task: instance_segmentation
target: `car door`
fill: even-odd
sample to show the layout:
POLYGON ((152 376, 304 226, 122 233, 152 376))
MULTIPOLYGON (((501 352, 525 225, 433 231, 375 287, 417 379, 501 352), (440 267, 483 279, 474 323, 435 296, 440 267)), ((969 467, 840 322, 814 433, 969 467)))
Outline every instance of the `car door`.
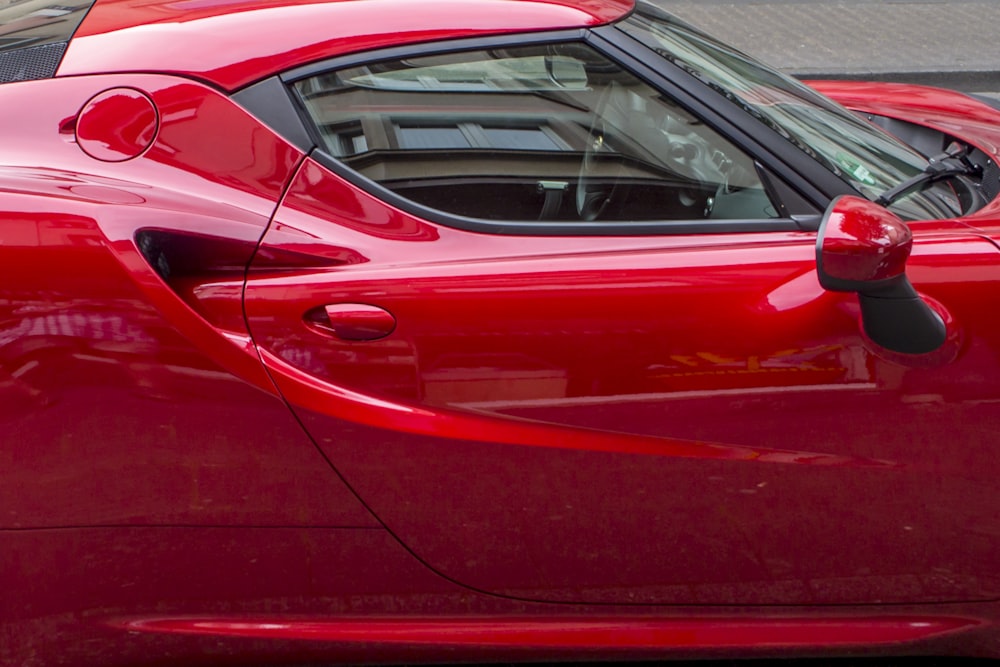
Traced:
POLYGON ((251 265, 244 300, 250 331, 275 382, 317 444, 384 525, 431 569, 474 589, 536 601, 632 604, 733 604, 913 602, 987 598, 997 593, 996 522, 990 501, 997 466, 988 426, 996 417, 996 329, 980 315, 999 278, 994 245, 941 224, 915 225, 922 236, 909 269, 916 287, 938 302, 950 326, 947 344, 930 355, 899 355, 877 347, 860 334, 856 296, 823 291, 815 277, 816 234, 795 221, 816 208, 765 164, 663 93, 588 45, 571 43, 396 56, 303 76, 293 85, 321 147, 294 177, 251 265))

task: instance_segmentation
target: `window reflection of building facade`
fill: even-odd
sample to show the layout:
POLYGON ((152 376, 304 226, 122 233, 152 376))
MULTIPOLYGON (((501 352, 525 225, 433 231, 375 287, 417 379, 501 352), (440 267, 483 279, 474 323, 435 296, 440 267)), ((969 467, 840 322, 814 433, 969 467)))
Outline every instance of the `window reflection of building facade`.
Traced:
POLYGON ((767 218, 775 215, 750 158, 646 83, 579 43, 418 57, 351 68, 311 77, 295 84, 326 151, 356 171, 412 201, 450 213, 485 219, 540 220, 626 220, 699 219, 709 216, 718 193, 743 192, 747 203, 732 217, 767 218))

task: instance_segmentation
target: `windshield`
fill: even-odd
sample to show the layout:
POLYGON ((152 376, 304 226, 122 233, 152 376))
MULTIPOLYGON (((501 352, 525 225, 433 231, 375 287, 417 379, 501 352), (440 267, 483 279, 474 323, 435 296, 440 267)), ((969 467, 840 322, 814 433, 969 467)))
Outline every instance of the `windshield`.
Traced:
MULTIPOLYGON (((925 158, 874 125, 865 121, 796 80, 766 67, 748 56, 719 42, 651 5, 639 3, 634 14, 618 25, 624 31, 725 96, 755 118, 807 153, 868 198, 873 200, 887 190, 923 171, 928 163, 925 158)), ((898 199, 891 207, 904 219, 925 219, 955 216, 961 212, 958 199, 948 187, 933 187, 898 199)))

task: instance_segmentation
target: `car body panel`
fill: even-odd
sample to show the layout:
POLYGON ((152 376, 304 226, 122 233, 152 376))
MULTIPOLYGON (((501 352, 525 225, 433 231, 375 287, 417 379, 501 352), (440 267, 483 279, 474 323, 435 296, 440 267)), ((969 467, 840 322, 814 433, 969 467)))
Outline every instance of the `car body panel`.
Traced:
POLYGON ((861 335, 854 296, 824 292, 815 279, 815 234, 805 232, 623 238, 537 237, 527 247, 522 240, 441 228, 392 208, 308 160, 289 189, 257 258, 279 251, 313 254, 324 269, 282 270, 254 265, 247 284, 248 324, 275 382, 332 462, 385 524, 433 568, 474 588, 521 598, 566 602, 689 604, 867 603, 993 599, 999 594, 995 539, 982 534, 996 473, 992 450, 979 444, 995 421, 999 384, 978 372, 1000 345, 993 308, 1000 272, 994 245, 974 235, 924 235, 909 266, 913 283, 949 313, 950 341, 936 353, 906 361, 876 348, 861 335), (395 316, 393 333, 376 341, 344 340, 309 325, 308 312, 341 303, 372 305, 395 316), (877 565, 870 562, 869 548, 880 541, 888 547, 877 565))
POLYGON ((706 609, 631 606, 621 607, 526 603, 473 592, 430 573, 383 529, 137 526, 6 532, 0 559, 4 573, 17 572, 18 580, 0 602, 0 662, 21 664, 121 667, 148 664, 154 654, 160 664, 208 665, 231 664, 414 664, 455 660, 489 663, 532 660, 656 659, 661 658, 799 655, 847 653, 853 656, 889 654, 975 655, 987 651, 996 605, 944 605, 936 607, 762 608, 751 619, 737 607, 706 609))
POLYGON ((387 0, 308 2, 245 1, 220 3, 131 0, 102 0, 93 7, 70 45, 57 73, 61 76, 122 71, 164 71, 194 77, 232 91, 270 75, 315 61, 364 50, 443 39, 593 26, 612 21, 629 12, 633 4, 626 0, 578 2, 559 0, 480 0, 471 3, 464 0, 387 0))
MULTIPOLYGON (((289 525, 319 521, 333 525, 374 525, 373 519, 333 473, 288 412, 260 365, 241 316, 242 267, 213 266, 203 274, 179 272, 169 284, 150 266, 133 239, 141 227, 199 236, 209 231, 229 239, 244 255, 227 260, 247 262, 301 154, 213 89, 181 79, 152 76, 121 78, 113 76, 27 82, 0 87, 3 125, 21 129, 6 139, 0 181, 0 285, 3 293, 0 341, 0 382, 5 440, 0 526, 24 529, 88 525, 213 524, 289 525), (155 143, 139 157, 125 162, 98 161, 82 150, 73 131, 77 114, 93 97, 123 85, 144 91, 160 111, 155 143), (215 297, 205 314, 195 312, 184 297, 184 289, 211 291, 215 297), (201 123, 227 127, 228 135, 205 143, 201 123), (47 155, 45 167, 36 166, 39 153, 47 155)), ((100 130, 101 116, 90 119, 95 137, 120 134, 120 119, 110 115, 108 130, 100 130)))
MULTIPOLYGON (((484 615, 500 613, 500 606, 487 600, 470 600, 468 592, 430 573, 382 529, 293 526, 237 526, 133 525, 4 532, 0 561, 0 576, 6 591, 0 605, 0 663, 5 665, 70 664, 86 667, 148 664, 154 654, 158 663, 172 658, 179 664, 213 665, 273 659, 273 664, 304 664, 310 655, 316 661, 343 653, 345 663, 371 655, 371 645, 347 647, 342 643, 280 640, 261 642, 252 638, 166 636, 141 630, 142 623, 155 619, 199 617, 233 621, 249 614, 286 619, 364 617, 376 614, 431 614, 432 600, 458 614, 460 609, 484 615)), ((308 481, 291 468, 281 474, 286 479, 308 481)))
MULTIPOLYGON (((358 179, 352 181, 239 106, 227 93, 336 56, 404 45, 452 48, 482 34, 529 40, 564 27, 654 81, 627 36, 605 25, 631 11, 621 0, 278 2, 267 0, 104 0, 88 14, 55 79, 0 85, 0 631, 0 663, 13 665, 258 664, 923 655, 1000 657, 1000 533, 996 509, 1000 269, 994 235, 1000 202, 963 218, 914 222, 909 277, 948 328, 945 346, 929 354, 905 355, 880 348, 862 335, 855 295, 823 291, 815 277, 816 232, 790 219, 782 230, 739 232, 694 225, 683 233, 519 236, 456 228, 386 203, 358 179)), ((937 90, 818 83, 849 105, 947 130, 989 152, 997 143, 996 112, 937 90)), ((780 177, 797 168, 757 127, 738 142, 780 177)), ((700 101, 694 79, 674 87, 703 110, 723 101, 715 92, 700 101)), ((748 120, 720 109, 714 127, 748 120)))

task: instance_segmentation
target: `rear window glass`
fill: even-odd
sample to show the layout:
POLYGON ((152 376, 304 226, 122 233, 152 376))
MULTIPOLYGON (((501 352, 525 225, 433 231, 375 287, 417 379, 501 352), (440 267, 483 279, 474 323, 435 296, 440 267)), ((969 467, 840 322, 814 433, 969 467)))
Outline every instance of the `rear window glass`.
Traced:
POLYGON ((71 0, 57 4, 44 0, 0 0, 0 82, 7 82, 46 78, 54 75, 68 42, 95 0, 71 0))

